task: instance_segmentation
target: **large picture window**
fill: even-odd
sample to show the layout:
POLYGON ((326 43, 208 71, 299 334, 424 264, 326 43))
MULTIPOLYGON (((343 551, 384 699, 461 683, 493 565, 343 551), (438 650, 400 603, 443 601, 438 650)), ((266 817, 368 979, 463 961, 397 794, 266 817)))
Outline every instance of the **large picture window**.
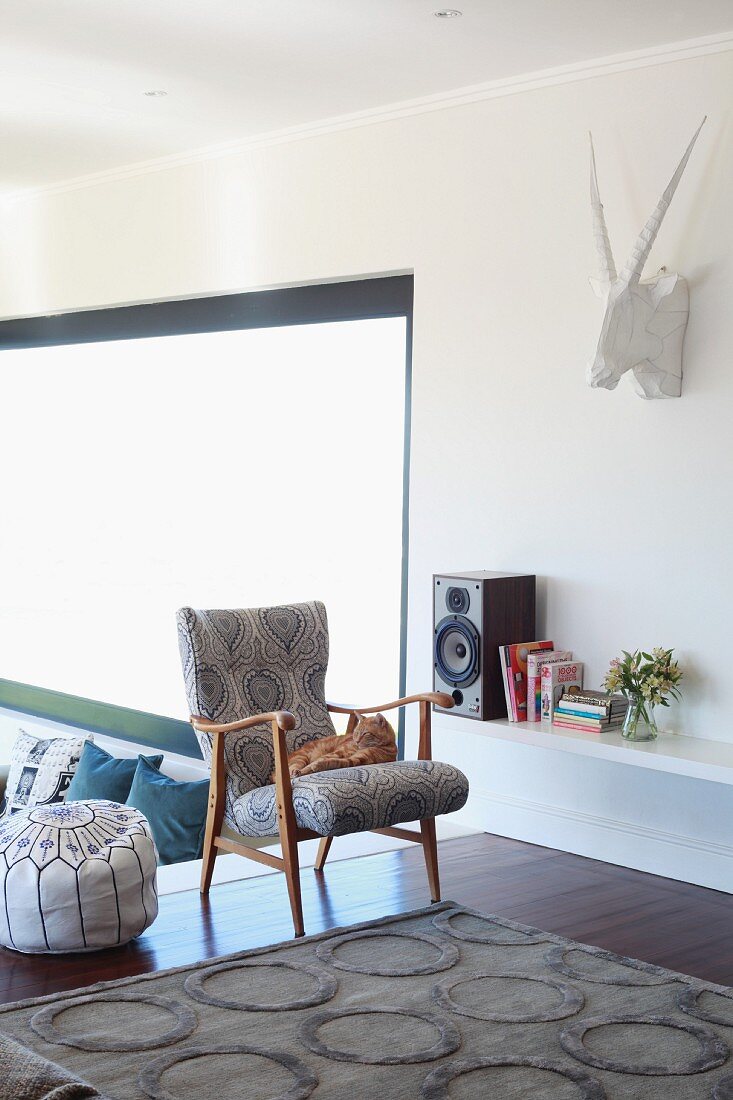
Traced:
POLYGON ((178 331, 186 302, 159 305, 158 333, 120 332, 122 310, 104 311, 112 323, 104 339, 104 317, 80 313, 84 340, 29 340, 29 330, 0 325, 0 366, 6 414, 0 435, 5 533, 0 545, 0 677, 158 715, 187 716, 173 619, 177 607, 250 607, 319 598, 330 613, 331 655, 327 692, 332 699, 371 703, 395 697, 402 686, 407 414, 410 317, 403 279, 373 281, 400 284, 392 310, 377 302, 369 316, 368 284, 336 284, 342 315, 336 320, 328 286, 322 309, 289 325, 284 301, 271 323, 272 293, 259 320, 254 295, 238 296, 247 323, 236 328, 236 300, 222 329, 213 317, 208 331, 178 331))

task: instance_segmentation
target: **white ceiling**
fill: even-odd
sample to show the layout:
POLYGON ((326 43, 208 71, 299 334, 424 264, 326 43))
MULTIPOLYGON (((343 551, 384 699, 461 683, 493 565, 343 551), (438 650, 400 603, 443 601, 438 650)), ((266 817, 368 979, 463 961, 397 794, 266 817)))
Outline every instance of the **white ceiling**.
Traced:
POLYGON ((465 14, 445 21, 433 16, 441 0, 114 0, 0 0, 0 191, 45 185, 150 159, 235 140, 534 71, 733 30, 733 0, 452 0, 465 14), (144 97, 151 88, 167 90, 165 98, 144 97))

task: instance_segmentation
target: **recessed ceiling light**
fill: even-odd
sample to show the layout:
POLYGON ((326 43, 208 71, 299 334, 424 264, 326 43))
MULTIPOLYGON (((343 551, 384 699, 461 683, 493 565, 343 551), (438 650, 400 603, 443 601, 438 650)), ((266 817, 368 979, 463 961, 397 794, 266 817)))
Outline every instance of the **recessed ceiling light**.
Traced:
POLYGON ((459 10, 455 9, 441 9, 434 12, 434 16, 441 19, 448 19, 462 16, 463 13, 459 10))
POLYGON ((147 97, 164 97, 168 94, 165 90, 155 89, 153 90, 149 90, 142 93, 147 97))

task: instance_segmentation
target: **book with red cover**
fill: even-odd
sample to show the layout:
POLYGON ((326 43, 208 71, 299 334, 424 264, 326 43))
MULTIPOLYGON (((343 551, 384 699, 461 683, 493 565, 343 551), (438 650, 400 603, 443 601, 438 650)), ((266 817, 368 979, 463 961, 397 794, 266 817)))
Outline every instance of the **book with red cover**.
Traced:
POLYGON ((511 722, 525 721, 527 717, 527 658, 529 653, 540 651, 552 652, 555 644, 549 640, 513 644, 504 646, 503 661, 508 692, 508 717, 511 722))

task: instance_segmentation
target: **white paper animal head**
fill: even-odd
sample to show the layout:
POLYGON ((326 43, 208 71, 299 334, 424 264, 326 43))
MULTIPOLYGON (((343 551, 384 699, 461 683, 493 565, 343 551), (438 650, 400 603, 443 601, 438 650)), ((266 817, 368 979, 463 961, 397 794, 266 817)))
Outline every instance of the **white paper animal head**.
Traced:
POLYGON ((591 135, 591 177, 590 181, 594 239, 600 262, 600 278, 590 280, 594 290, 604 303, 604 318, 596 352, 588 368, 587 379, 590 386, 614 389, 625 372, 632 371, 634 390, 643 398, 679 397, 681 392, 682 364, 682 347, 689 314, 689 294, 686 279, 663 268, 654 278, 640 281, 644 266, 703 124, 703 119, 654 211, 639 235, 621 275, 617 274, 598 189, 593 143, 591 135))

